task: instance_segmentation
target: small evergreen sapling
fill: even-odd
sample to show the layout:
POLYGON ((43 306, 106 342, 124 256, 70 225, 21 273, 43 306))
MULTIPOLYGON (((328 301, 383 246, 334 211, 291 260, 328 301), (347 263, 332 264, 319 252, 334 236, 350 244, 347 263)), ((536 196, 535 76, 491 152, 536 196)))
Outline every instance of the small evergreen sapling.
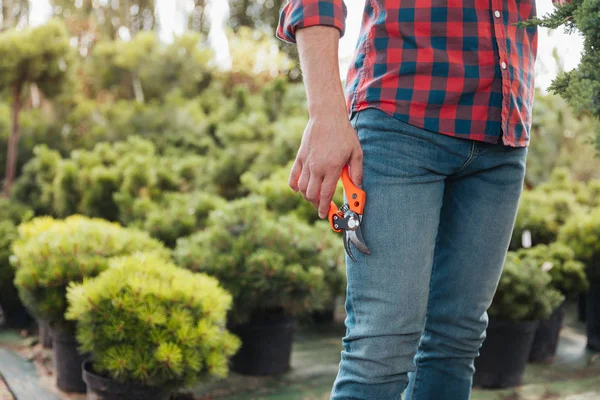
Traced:
POLYGON ((525 258, 521 259, 516 254, 511 252, 507 257, 499 284, 491 306, 488 311, 489 316, 493 319, 519 322, 524 321, 542 320, 548 318, 552 313, 564 300, 564 296, 552 286, 552 277, 541 269, 534 260, 525 258))
POLYGON ((65 317, 76 322, 78 340, 82 351, 91 353, 94 371, 121 382, 131 382, 146 386, 177 387, 194 383, 209 375, 220 377, 226 376, 228 371, 228 357, 234 354, 240 346, 239 339, 225 330, 226 315, 232 301, 230 294, 220 287, 217 279, 182 269, 154 254, 135 253, 135 255, 111 259, 110 268, 97 277, 80 284, 71 283, 67 296, 69 307, 65 317))
POLYGON ((19 290, 19 294, 24 304, 38 317, 58 326, 65 325, 64 314, 66 307, 66 288, 70 282, 80 282, 86 278, 94 277, 107 268, 110 257, 127 255, 139 251, 155 252, 165 259, 169 258, 170 252, 159 242, 140 231, 124 228, 117 224, 98 219, 91 219, 79 216, 73 216, 63 220, 58 220, 48 217, 35 218, 19 227, 19 239, 13 244, 14 263, 16 267, 15 284, 19 290))
POLYGON ((264 199, 251 197, 234 201, 212 212, 206 229, 187 238, 179 240, 174 253, 178 264, 193 271, 205 272, 218 278, 225 288, 233 294, 234 302, 231 317, 232 323, 242 323, 248 321, 254 313, 272 310, 284 311, 288 315, 309 311, 320 305, 329 298, 328 287, 324 284, 325 274, 324 270, 337 262, 333 254, 327 251, 333 233, 314 228, 292 216, 278 217, 266 209, 264 199))
POLYGON ((551 277, 551 283, 554 288, 559 291, 568 299, 574 299, 580 293, 584 292, 588 288, 588 284, 584 264, 575 260, 575 254, 573 250, 564 244, 559 242, 555 242, 549 245, 540 245, 527 249, 521 249, 517 253, 520 258, 531 260, 541 269, 548 272, 551 277))
POLYGON ((559 235, 559 239, 574 251, 575 258, 586 265, 589 279, 594 280, 600 279, 600 208, 597 208, 588 213, 579 213, 571 217, 561 229, 559 235))

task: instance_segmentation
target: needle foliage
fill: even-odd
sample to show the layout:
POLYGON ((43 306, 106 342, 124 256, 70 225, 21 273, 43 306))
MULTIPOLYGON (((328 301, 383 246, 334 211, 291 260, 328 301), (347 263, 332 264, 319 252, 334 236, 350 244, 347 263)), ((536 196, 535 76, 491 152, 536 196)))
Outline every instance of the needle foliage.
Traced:
POLYGON ((541 271, 537 262, 530 258, 521 258, 511 252, 507 257, 499 284, 491 306, 488 311, 489 316, 498 320, 521 321, 542 320, 548 318, 551 314, 564 300, 564 296, 552 286, 552 277, 546 272, 541 271))
POLYGON ((19 226, 19 237, 13 245, 14 263, 16 267, 15 282, 23 303, 38 317, 58 325, 65 325, 64 314, 66 307, 66 289, 70 282, 80 282, 86 278, 94 277, 108 268, 109 258, 131 254, 140 251, 155 252, 167 260, 171 253, 159 242, 151 237, 145 232, 124 228, 117 224, 98 219, 92 219, 80 216, 73 216, 60 221, 49 217, 39 217, 19 226))
POLYGON ((574 299, 580 293, 584 292, 588 288, 588 284, 584 264, 575 260, 575 253, 571 248, 560 242, 555 242, 549 245, 540 245, 527 249, 521 249, 517 253, 520 258, 524 258, 532 260, 543 270, 548 272, 551 277, 551 285, 569 299, 574 299))
MULTIPOLYGON (((553 82, 550 88, 551 91, 562 96, 577 113, 590 115, 597 119, 600 118, 600 65, 600 9, 600 0, 572 0, 569 2, 556 8, 554 12, 544 17, 524 22, 521 26, 541 26, 553 29, 562 27, 569 33, 580 32, 584 39, 584 47, 581 60, 577 68, 571 71, 565 72, 558 76, 553 82)), ((597 146, 600 150, 600 129, 597 133, 597 146)))
POLYGON ((572 249, 575 254, 575 258, 584 263, 587 267, 589 278, 596 280, 600 279, 600 242, 598 239, 600 236, 600 208, 598 208, 589 213, 579 213, 571 218, 567 222, 561 229, 559 235, 559 239, 572 249))
POLYGON ((194 383, 207 376, 224 377, 228 371, 228 357, 236 352, 240 344, 239 339, 225 330, 226 314, 231 305, 231 297, 214 278, 182 269, 154 254, 138 253, 134 255, 111 259, 110 268, 95 278, 86 280, 83 284, 71 283, 67 296, 69 306, 66 317, 77 322, 77 338, 83 351, 91 353, 95 371, 121 382, 132 382, 147 386, 174 387, 194 383))
POLYGON ((325 268, 337 268, 337 263, 341 262, 338 251, 332 251, 331 240, 341 239, 330 232, 318 227, 313 227, 293 216, 277 216, 266 209, 264 198, 249 197, 231 202, 210 213, 206 229, 187 238, 180 239, 174 252, 178 264, 190 270, 202 272, 217 277, 224 287, 232 293, 234 301, 231 317, 233 323, 243 323, 250 319, 253 313, 271 310, 282 310, 289 315, 309 311, 322 304, 328 297, 328 287, 325 283, 325 268))

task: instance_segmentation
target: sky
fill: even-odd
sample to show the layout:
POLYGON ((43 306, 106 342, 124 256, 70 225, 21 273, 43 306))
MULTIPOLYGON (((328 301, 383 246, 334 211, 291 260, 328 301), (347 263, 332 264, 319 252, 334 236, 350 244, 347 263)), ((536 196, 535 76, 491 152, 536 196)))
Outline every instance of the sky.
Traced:
MULTIPOLYGON (((536 85, 544 91, 558 72, 552 51, 556 49, 566 71, 575 68, 579 62, 583 46, 582 39, 578 34, 569 35, 557 30, 552 32, 544 28, 540 28, 538 42, 538 56, 536 66, 536 85)), ((193 4, 193 0, 156 0, 158 14, 160 22, 160 37, 165 41, 171 41, 173 36, 182 33, 186 26, 185 14, 193 4)), ((210 0, 211 8, 209 12, 212 19, 211 31, 209 37, 217 55, 217 61, 221 67, 226 68, 231 64, 229 56, 229 48, 224 28, 228 12, 228 2, 223 0, 210 0)), ((360 28, 361 14, 366 0, 345 0, 348 10, 346 33, 340 43, 340 58, 341 74, 345 77, 345 72, 352 56, 360 28)), ((49 0, 32 0, 32 12, 29 20, 33 25, 42 23, 47 19, 51 12, 49 0)), ((544 15, 552 11, 552 0, 536 0, 538 16, 544 15)))

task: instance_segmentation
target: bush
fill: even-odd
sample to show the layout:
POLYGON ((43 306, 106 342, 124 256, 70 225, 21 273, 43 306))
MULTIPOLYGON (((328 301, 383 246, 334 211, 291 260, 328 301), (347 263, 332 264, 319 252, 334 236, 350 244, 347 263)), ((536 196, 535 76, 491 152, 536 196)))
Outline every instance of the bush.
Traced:
POLYGON ((239 340, 224 329, 227 311, 231 305, 231 296, 221 288, 216 280, 203 274, 195 274, 180 268, 155 255, 139 254, 112 259, 110 268, 95 278, 87 280, 82 284, 71 284, 67 295, 69 307, 65 317, 76 322, 78 339, 82 351, 91 353, 94 368, 96 372, 121 382, 133 382, 148 386, 179 386, 193 383, 208 375, 224 377, 228 370, 228 357, 234 354, 239 346, 239 340))
POLYGON ((153 251, 167 259, 170 253, 161 243, 151 238, 144 232, 123 228, 117 224, 97 219, 91 219, 79 216, 73 216, 63 220, 55 220, 49 217, 36 218, 20 226, 19 231, 20 237, 14 244, 13 249, 15 257, 16 275, 15 282, 23 302, 37 317, 59 325, 64 323, 64 314, 66 307, 66 288, 70 282, 81 282, 84 278, 94 277, 107 268, 110 257, 126 255, 139 251, 153 251))
POLYGON ((568 299, 574 299, 578 294, 587 290, 588 284, 584 264, 574 259, 575 255, 574 251, 567 246, 559 242, 556 242, 549 245, 539 245, 529 249, 520 249, 517 254, 520 258, 533 260, 538 267, 550 274, 552 280, 551 283, 554 288, 559 291, 568 299))
POLYGON ((540 191, 525 191, 520 200, 516 219, 511 241, 510 249, 515 250, 521 248, 523 232, 528 231, 531 233, 532 244, 548 244, 555 241, 559 227, 557 223, 554 211, 548 199, 548 195, 540 191))
MULTIPOLYGON (((289 175, 291 168, 291 163, 287 166, 277 169, 266 179, 260 180, 252 173, 245 173, 241 179, 242 183, 252 195, 257 195, 265 198, 268 209, 282 215, 290 213, 311 224, 319 220, 316 208, 302 197, 300 193, 294 193, 290 188, 288 184, 289 175)), ((343 193, 342 186, 339 184, 334 199, 339 206, 343 203, 343 193)))
POLYGON ((215 195, 200 192, 188 193, 180 193, 174 192, 165 194, 162 200, 154 202, 146 198, 136 199, 133 206, 133 217, 131 225, 136 226, 148 232, 151 236, 160 240, 169 247, 174 248, 178 238, 188 236, 205 226, 209 213, 216 208, 224 203, 223 199, 215 195))
POLYGON ((571 217, 561 229, 559 235, 559 239, 574 251, 575 258, 586 265, 590 279, 600 279, 600 208, 596 208, 592 212, 588 213, 581 212, 571 217))
POLYGON ((212 212, 205 230, 178 241, 174 256, 180 265, 193 271, 204 272, 217 277, 224 287, 232 293, 234 302, 231 318, 233 323, 244 323, 256 312, 271 310, 284 310, 288 315, 308 311, 319 306, 330 296, 324 283, 325 275, 324 269, 333 267, 339 261, 327 251, 334 236, 330 231, 325 235, 294 217, 277 217, 266 209, 264 200, 253 197, 234 201, 212 212))
POLYGON ((551 314, 564 300, 564 296, 552 287, 552 279, 548 273, 543 272, 535 261, 527 258, 522 259, 510 252, 507 257, 499 284, 491 306, 488 311, 489 316, 498 320, 520 321, 541 320, 548 318, 551 314))
POLYGON ((14 279, 14 272, 13 268, 10 264, 11 247, 14 240, 18 238, 17 224, 27 220, 32 216, 32 211, 25 206, 0 197, 0 305, 3 310, 6 319, 12 318, 10 314, 14 309, 15 312, 22 311, 22 305, 19 299, 17 291, 13 283, 14 279))

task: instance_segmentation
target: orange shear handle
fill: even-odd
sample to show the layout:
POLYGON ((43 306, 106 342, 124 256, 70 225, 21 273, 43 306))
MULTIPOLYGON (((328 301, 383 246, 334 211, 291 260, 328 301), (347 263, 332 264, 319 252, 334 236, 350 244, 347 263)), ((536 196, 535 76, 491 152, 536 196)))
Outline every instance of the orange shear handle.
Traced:
MULTIPOLYGON (((352 182, 349 175, 349 168, 347 164, 342 171, 341 178, 346 197, 350 210, 362 216, 366 198, 366 193, 352 182)), ((333 230, 337 232, 341 232, 341 229, 335 229, 333 220, 334 214, 343 217, 339 212, 339 209, 335 203, 331 200, 328 216, 329 221, 333 230)))

